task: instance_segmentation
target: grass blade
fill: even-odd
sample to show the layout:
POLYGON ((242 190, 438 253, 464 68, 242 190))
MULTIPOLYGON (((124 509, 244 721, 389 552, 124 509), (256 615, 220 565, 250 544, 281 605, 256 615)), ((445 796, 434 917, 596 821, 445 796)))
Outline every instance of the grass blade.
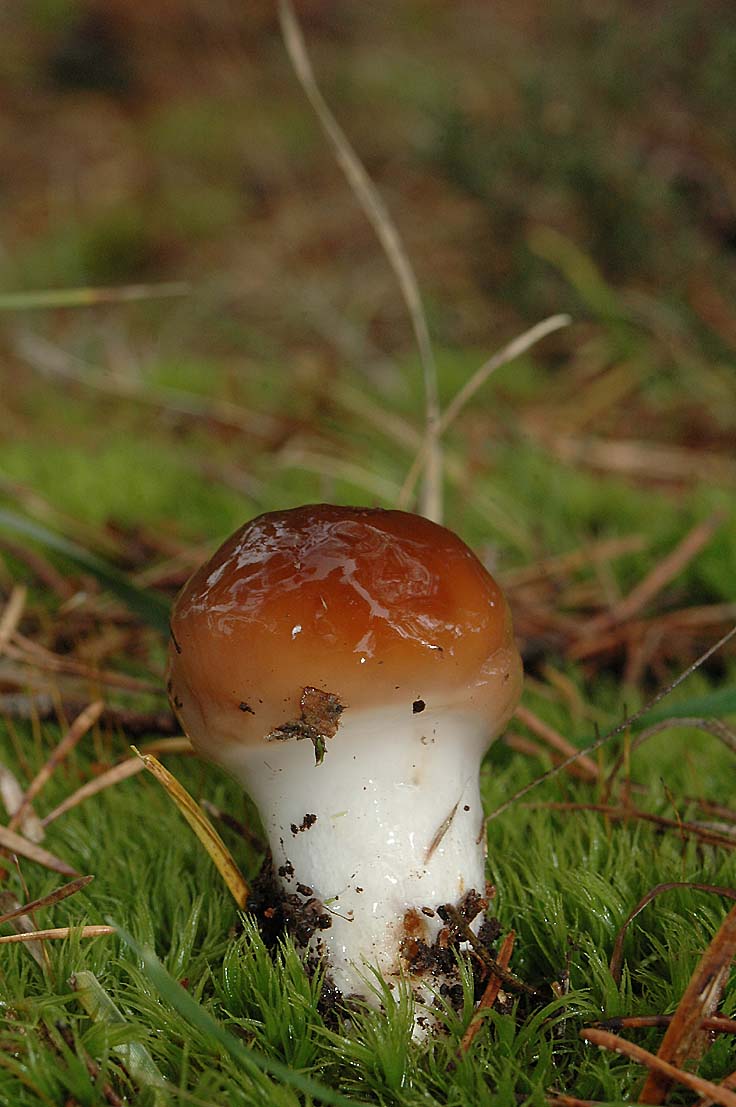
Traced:
MULTIPOLYGON (((126 1026, 126 1019, 92 972, 84 970, 75 974, 69 982, 85 1011, 93 1021, 105 1023, 111 1026, 126 1026)), ((148 1050, 139 1042, 134 1041, 112 1046, 112 1051, 120 1057, 127 1071, 137 1084, 154 1087, 154 1103, 168 1102, 168 1096, 164 1098, 162 1093, 167 1086, 165 1078, 157 1066, 148 1050)))
POLYGON ((736 685, 715 690, 700 697, 694 697, 655 711, 648 712, 644 718, 637 724, 639 727, 672 718, 705 717, 709 716, 718 718, 727 715, 736 714, 736 685))
POLYGON ((106 303, 117 303, 165 297, 173 297, 187 295, 190 291, 190 286, 185 282, 163 282, 154 284, 142 284, 113 287, 86 287, 5 293, 0 295, 0 311, 25 310, 42 308, 83 307, 106 303))

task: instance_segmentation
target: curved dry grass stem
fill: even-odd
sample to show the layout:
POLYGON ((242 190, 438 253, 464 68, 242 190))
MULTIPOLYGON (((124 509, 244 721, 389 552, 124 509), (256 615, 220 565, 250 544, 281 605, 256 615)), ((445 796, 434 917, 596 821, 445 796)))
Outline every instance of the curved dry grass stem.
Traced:
MULTIPOLYGON (((513 339, 483 363, 455 395, 440 418, 437 427, 437 436, 441 437, 461 411, 493 373, 502 366, 516 359, 547 335, 568 325, 572 322, 570 315, 558 314, 545 319, 513 339)), ((399 496, 398 507, 405 507, 409 505, 418 478, 427 458, 427 443, 426 438, 422 443, 407 474, 399 496)))
POLYGON ((249 888, 231 853, 200 806, 180 783, 173 774, 168 771, 155 756, 141 753, 132 745, 133 752, 141 759, 144 766, 159 782, 174 802, 206 850, 240 910, 245 910, 249 894, 249 888))
POLYGON ((279 0, 279 15, 283 39, 294 70, 304 92, 333 148, 337 161, 362 209, 370 222, 397 279, 411 320, 423 371, 425 402, 425 429, 423 447, 424 486, 421 506, 423 514, 435 521, 442 521, 442 469, 439 439, 440 414, 436 366, 425 312, 415 274, 396 227, 380 195, 323 96, 316 81, 301 30, 290 0, 279 0))

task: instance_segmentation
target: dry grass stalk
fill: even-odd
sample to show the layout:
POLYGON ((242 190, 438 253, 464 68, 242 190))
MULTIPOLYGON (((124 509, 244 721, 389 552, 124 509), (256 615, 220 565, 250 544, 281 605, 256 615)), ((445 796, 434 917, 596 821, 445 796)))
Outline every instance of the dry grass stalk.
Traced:
POLYGON ((53 928, 0 936, 0 944, 9 944, 49 940, 62 940, 74 935, 81 938, 91 938, 115 934, 117 930, 113 927, 105 925, 88 925, 80 927, 65 927, 53 928))
POLYGON ((57 768, 70 754, 81 739, 98 721, 104 709, 104 703, 98 700, 87 706, 77 717, 67 732, 60 741, 27 789, 22 803, 10 820, 9 829, 13 830, 20 825, 26 812, 35 798, 55 772, 57 768))
POLYGON ((588 1028, 580 1031, 580 1036, 585 1040, 604 1049, 620 1054, 656 1073, 670 1083, 677 1082, 704 1096, 709 1096, 713 1103, 726 1107, 736 1107, 736 1094, 723 1087, 696 1076, 675 1066, 634 1044, 618 1036, 602 1030, 588 1028))
MULTIPOLYGON (((492 1008, 498 998, 503 982, 499 975, 490 969, 489 979, 471 1020, 460 1042, 459 1052, 466 1053, 482 1025, 482 1011, 492 1008)), ((503 940, 497 956, 498 965, 504 970, 508 970, 513 950, 515 939, 515 933, 511 930, 503 940)))
POLYGON ((241 431, 260 440, 269 439, 281 431, 282 421, 266 412, 253 412, 241 406, 219 398, 206 397, 172 388, 143 383, 132 377, 114 376, 108 373, 100 372, 73 357, 41 336, 28 333, 17 337, 15 345, 17 354, 32 368, 45 376, 52 376, 107 395, 127 400, 188 419, 241 431))
POLYGON ((31 292, 13 292, 0 294, 0 310, 24 310, 30 307, 41 308, 87 307, 102 304, 117 304, 150 299, 185 296, 190 294, 192 287, 189 282, 179 281, 131 284, 107 287, 103 286, 86 286, 74 288, 40 290, 31 292))
POLYGON ((621 979, 624 940, 629 926, 639 913, 660 894, 680 888, 686 888, 720 895, 736 901, 736 890, 712 885, 690 882, 669 882, 659 884, 646 893, 633 909, 622 926, 617 933, 611 958, 609 968, 614 980, 619 984, 621 979))
POLYGON ((248 886, 229 850, 201 808, 192 797, 155 756, 142 754, 133 747, 145 766, 160 783, 175 803, 206 850, 240 909, 245 909, 249 894, 248 886))
POLYGON ((696 481, 710 481, 714 484, 736 483, 736 464, 731 456, 710 451, 668 446, 655 443, 632 440, 605 440, 593 437, 579 437, 565 434, 558 436, 543 435, 545 444, 560 460, 598 470, 620 473, 641 478, 650 484, 654 480, 689 484, 696 481))
POLYGON ((440 417, 436 367, 425 313, 416 277, 395 225, 381 197, 321 93, 315 78, 302 33, 290 0, 279 0, 279 15, 284 42, 295 72, 304 92, 333 148, 336 159, 362 209, 372 226, 399 284, 413 328, 423 370, 425 402, 425 474, 422 511, 428 518, 442 521, 442 467, 438 428, 440 417))
MULTIPOLYGON (((439 419, 436 432, 438 438, 443 435, 461 411, 495 371, 519 357, 549 334, 571 324, 571 316, 558 314, 545 319, 513 339, 484 362, 482 366, 475 372, 457 392, 439 419)), ((417 480, 426 462, 431 443, 426 438, 421 444, 403 484, 398 501, 398 506, 406 508, 411 501, 417 480)))
POLYGON ((373 497, 393 503, 399 495, 399 486, 391 480, 381 476, 369 468, 359 465, 354 462, 297 445, 289 445, 277 455, 278 464, 284 468, 293 468, 319 474, 326 477, 347 482, 359 487, 373 497))
MULTIPOLYGON (((418 431, 401 417, 366 398, 350 387, 336 382, 334 394, 331 398, 385 435, 403 449, 418 450, 422 440, 418 431)), ((475 486, 467 504, 483 521, 486 526, 490 523, 495 530, 520 550, 529 551, 528 535, 511 514, 501 508, 488 496, 475 486)), ((464 494, 468 484, 468 474, 467 459, 447 448, 442 452, 447 479, 464 494)), ((397 502, 393 496, 390 502, 397 502)))
MULTIPOLYGON (((700 960, 690 980, 659 1048, 657 1058, 679 1067, 701 1055, 705 1046, 701 1020, 714 1014, 723 993, 736 952, 736 905, 729 913, 700 960)), ((674 1079, 663 1070, 652 1069, 641 1092, 640 1099, 642 1104, 657 1105, 662 1103, 674 1079)), ((710 1093, 716 1102, 720 1101, 710 1093)), ((733 1100, 736 1107, 736 1095, 733 1100)))

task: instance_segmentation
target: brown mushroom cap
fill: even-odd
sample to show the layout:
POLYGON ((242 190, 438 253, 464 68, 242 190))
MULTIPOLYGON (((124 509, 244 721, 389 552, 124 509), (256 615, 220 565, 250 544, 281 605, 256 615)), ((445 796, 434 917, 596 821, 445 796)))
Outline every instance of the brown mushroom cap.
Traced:
POLYGON ((305 688, 328 694, 348 712, 386 705, 414 710, 460 704, 489 718, 489 738, 503 725, 518 699, 521 666, 513 641, 510 616, 501 590, 470 549, 452 532, 419 516, 399 511, 324 505, 311 505, 258 516, 234 533, 184 586, 172 614, 169 677, 170 697, 184 727, 197 748, 217 760, 221 744, 251 745, 303 716, 305 688))

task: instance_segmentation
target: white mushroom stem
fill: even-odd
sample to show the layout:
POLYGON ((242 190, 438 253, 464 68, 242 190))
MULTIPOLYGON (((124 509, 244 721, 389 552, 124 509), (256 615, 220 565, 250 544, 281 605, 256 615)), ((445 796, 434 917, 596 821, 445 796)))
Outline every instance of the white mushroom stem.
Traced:
MULTIPOLYGON (((432 945, 443 924, 439 916, 424 914, 447 902, 455 904, 472 888, 482 896, 485 884, 485 839, 478 778, 480 760, 489 740, 482 718, 459 709, 427 710, 408 718, 392 709, 365 711, 345 711, 335 738, 327 741, 324 761, 317 766, 311 741, 273 741, 258 748, 232 749, 227 762, 256 802, 268 834, 276 871, 281 870, 285 891, 296 894, 298 885, 311 890, 330 912, 332 925, 311 937, 310 950, 323 954, 334 982, 343 993, 373 999, 371 966, 386 979, 407 974, 406 960, 401 956, 408 937, 420 938, 432 945)), ((407 973, 412 985, 422 984, 422 979, 407 973)), ((428 978, 429 987, 438 988, 442 980, 428 978)))

